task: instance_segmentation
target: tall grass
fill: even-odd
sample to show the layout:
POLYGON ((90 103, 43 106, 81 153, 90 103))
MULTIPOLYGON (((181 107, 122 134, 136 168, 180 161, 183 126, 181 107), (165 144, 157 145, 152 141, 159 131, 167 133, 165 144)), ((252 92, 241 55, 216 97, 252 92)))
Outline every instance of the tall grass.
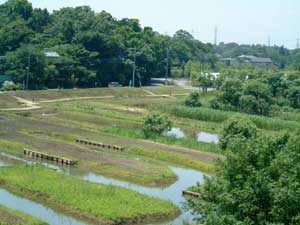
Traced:
POLYGON ((213 122, 217 123, 221 123, 225 121, 229 118, 235 116, 243 116, 248 118, 255 123, 258 128, 268 130, 274 131, 287 130, 287 129, 294 130, 299 129, 300 123, 295 121, 287 121, 279 118, 251 115, 244 114, 236 112, 231 112, 216 110, 209 108, 202 107, 198 108, 190 108, 185 106, 179 105, 165 105, 161 104, 152 106, 151 105, 152 109, 160 111, 174 116, 198 120, 213 122))

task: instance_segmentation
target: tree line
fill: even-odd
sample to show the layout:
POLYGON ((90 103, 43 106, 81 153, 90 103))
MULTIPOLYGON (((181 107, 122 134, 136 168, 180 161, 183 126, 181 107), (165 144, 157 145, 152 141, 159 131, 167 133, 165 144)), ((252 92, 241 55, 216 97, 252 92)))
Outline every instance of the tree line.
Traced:
POLYGON ((194 38, 189 32, 182 30, 177 31, 172 37, 158 33, 150 27, 141 27, 139 20, 126 18, 118 20, 108 13, 104 11, 97 13, 87 6, 83 6, 74 8, 68 7, 49 13, 47 9, 33 8, 31 3, 26 0, 9 0, 0 6, 0 74, 10 75, 15 83, 25 87, 28 83, 28 89, 56 88, 89 87, 107 86, 109 82, 118 82, 123 85, 128 85, 132 80, 133 66, 136 70, 135 83, 147 84, 152 77, 161 77, 167 74, 171 75, 172 70, 184 73, 187 62, 191 59, 200 59, 214 68, 216 59, 212 44, 205 44, 194 38), (59 57, 47 57, 46 52, 57 52, 59 57), (27 83, 27 73, 29 78, 27 83))

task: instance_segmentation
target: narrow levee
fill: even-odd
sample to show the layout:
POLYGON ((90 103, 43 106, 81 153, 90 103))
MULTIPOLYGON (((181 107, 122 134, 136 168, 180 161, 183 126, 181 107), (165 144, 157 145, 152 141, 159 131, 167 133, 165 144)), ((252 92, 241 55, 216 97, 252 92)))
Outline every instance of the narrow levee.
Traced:
MULTIPOLYGON (((170 201, 182 209, 182 214, 174 220, 167 223, 161 223, 166 224, 180 225, 184 222, 192 222, 194 217, 193 217, 192 213, 183 209, 185 200, 181 192, 189 187, 203 182, 204 174, 201 172, 195 170, 175 167, 170 167, 171 170, 177 175, 178 179, 174 184, 168 187, 160 188, 156 188, 146 187, 122 181, 115 179, 104 177, 91 172, 82 172, 75 168, 68 167, 64 167, 59 165, 51 164, 42 160, 36 160, 24 158, 17 157, 12 155, 1 152, 2 162, 0 157, 0 164, 7 165, 4 159, 11 159, 15 160, 32 165, 38 163, 56 170, 59 172, 78 177, 84 180, 94 183, 98 183, 118 186, 122 187, 139 192, 140 193, 170 201)), ((9 208, 11 206, 3 204, 9 208)), ((29 214, 31 212, 23 211, 29 214)))

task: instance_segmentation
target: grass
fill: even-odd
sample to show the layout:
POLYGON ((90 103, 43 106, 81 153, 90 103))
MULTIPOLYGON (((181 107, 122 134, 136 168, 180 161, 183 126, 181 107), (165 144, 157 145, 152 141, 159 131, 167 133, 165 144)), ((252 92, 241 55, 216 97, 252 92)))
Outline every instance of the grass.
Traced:
MULTIPOLYGON (((157 136, 152 136, 148 137, 148 139, 156 142, 178 146, 192 149, 202 151, 211 152, 220 154, 224 153, 219 149, 218 145, 209 143, 205 143, 197 141, 196 138, 187 137, 178 139, 178 138, 173 137, 169 136, 165 136, 155 135, 157 136)), ((145 137, 141 128, 127 127, 116 125, 112 126, 104 127, 102 131, 106 133, 123 136, 126 137, 138 139, 145 139, 145 137)))
POLYGON ((152 105, 157 105, 166 103, 175 105, 181 102, 186 96, 174 97, 145 97, 150 91, 157 95, 164 94, 187 94, 186 90, 176 87, 153 87, 141 89, 137 88, 113 88, 66 90, 22 91, 11 93, 29 100, 37 101, 76 97, 103 96, 115 96, 109 99, 87 99, 62 102, 41 103, 42 109, 23 113, 19 112, 7 114, 8 119, 0 121, 0 131, 1 135, 0 142, 2 149, 14 154, 22 155, 23 148, 27 148, 80 161, 79 162, 79 169, 86 170, 102 175, 135 183, 146 186, 164 186, 173 183, 176 179, 176 175, 168 168, 169 164, 202 170, 208 173, 213 173, 216 154, 207 154, 202 152, 221 153, 216 145, 198 142, 194 135, 200 131, 209 131, 215 128, 215 123, 193 120, 172 116, 171 119, 175 122, 174 126, 182 128, 186 134, 186 139, 177 139, 170 137, 152 137, 146 140, 140 128, 143 118, 148 111, 147 106, 152 105), (113 152, 88 146, 80 145, 74 141, 77 137, 97 142, 127 147, 128 151, 122 152, 113 152), (156 152, 157 156, 153 157, 153 152, 156 152), (136 148, 141 149, 136 152, 136 148))
POLYGON ((151 150, 139 147, 134 147, 130 149, 130 152, 135 154, 138 155, 155 158, 166 162, 175 164, 176 165, 180 165, 199 170, 200 171, 210 174, 214 174, 215 172, 215 168, 214 164, 197 160, 190 157, 184 156, 184 155, 173 152, 164 151, 160 150, 155 150, 151 149, 151 150))
MULTIPOLYGON (((5 152, 23 157, 23 149, 26 148, 49 154, 55 155, 71 159, 79 162, 78 168, 82 170, 87 169, 97 174, 118 179, 135 183, 145 186, 165 186, 171 184, 176 181, 177 177, 171 169, 160 163, 141 159, 143 163, 136 160, 137 155, 132 155, 132 162, 130 159, 121 161, 119 166, 117 162, 117 158, 115 164, 109 164, 105 161, 111 158, 114 159, 114 156, 105 155, 105 153, 102 154, 102 158, 105 156, 106 160, 92 160, 84 159, 79 156, 66 154, 62 152, 54 153, 51 151, 44 149, 39 149, 33 146, 29 145, 25 145, 16 141, 12 140, 6 140, 0 139, 1 150, 5 152), (129 163, 130 167, 125 169, 122 164, 129 163), (135 163, 137 164, 135 167, 135 163)), ((86 150, 92 153, 95 159, 99 159, 98 158, 99 151, 86 150)), ((48 138, 52 136, 62 138, 59 133, 48 133, 48 138)), ((47 134, 40 131, 34 132, 35 131, 30 131, 31 134, 38 133, 43 136, 47 134)), ((29 131, 24 130, 23 133, 29 133, 29 131)))
POLYGON ((14 167, 8 167, 0 169, 0 183, 2 187, 20 195, 32 198, 33 200, 37 199, 48 205, 50 205, 58 209, 62 209, 70 213, 75 216, 81 215, 82 218, 97 223, 102 222, 110 224, 132 224, 144 222, 153 222, 174 217, 178 210, 172 203, 137 193, 124 188, 108 185, 94 184, 69 176, 58 173, 50 169, 38 166, 18 166, 14 167))
POLYGON ((157 105, 153 106, 153 109, 172 115, 178 117, 187 118, 196 120, 207 121, 217 123, 221 123, 225 122, 229 118, 235 116, 243 116, 249 118, 258 128, 271 131, 275 131, 288 130, 288 129, 293 130, 299 129, 300 123, 293 121, 287 121, 279 118, 250 115, 234 112, 221 111, 203 107, 197 108, 191 108, 181 105, 166 105, 160 104, 162 105, 157 105))
POLYGON ((31 216, 15 210, 9 209, 0 205, 0 225, 47 225, 47 223, 41 221, 31 216))

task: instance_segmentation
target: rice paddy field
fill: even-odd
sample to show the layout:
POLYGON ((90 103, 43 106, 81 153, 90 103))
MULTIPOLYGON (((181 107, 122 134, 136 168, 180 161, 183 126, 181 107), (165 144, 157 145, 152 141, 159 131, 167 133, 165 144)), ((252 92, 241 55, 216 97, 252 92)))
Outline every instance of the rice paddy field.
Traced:
POLYGON ((47 225, 47 223, 45 223, 31 216, 30 216, 18 211, 12 210, 2 206, 0 206, 0 224, 3 225, 47 225))
MULTIPOLYGON (((240 116, 239 113, 214 110, 209 107, 209 102, 214 96, 214 92, 202 94, 203 108, 189 108, 184 106, 183 102, 189 91, 179 87, 165 87, 133 88, 117 88, 29 91, 21 91, 0 93, 0 140, 1 152, 24 158, 23 152, 24 148, 74 160, 79 163, 75 166, 78 170, 91 172, 103 176, 146 187, 161 188, 170 186, 179 179, 170 167, 178 167, 196 170, 211 175, 215 174, 215 164, 223 158, 223 153, 216 143, 198 139, 200 133, 217 136, 221 135, 224 122, 231 116, 240 116), (141 129, 143 119, 149 112, 158 112, 166 114, 173 123, 173 128, 183 134, 181 138, 165 135, 146 138, 141 129), (120 151, 77 143, 76 138, 109 145, 115 145, 124 147, 126 151, 120 151)), ((35 200, 40 197, 43 203, 53 206, 74 215, 79 214, 85 219, 93 224, 111 224, 124 224, 128 221, 133 224, 145 223, 175 217, 179 209, 170 202, 163 200, 146 196, 119 187, 91 184, 41 167, 15 166, 8 168, 0 168, 0 187, 14 192, 19 195, 26 195, 35 200), (33 174, 41 179, 35 179, 29 174, 33 174), (96 199, 99 204, 95 204, 96 199)), ((252 120, 263 132, 274 134, 297 129, 300 125, 300 118, 297 112, 279 112, 272 117, 266 117, 242 115, 252 120)))

